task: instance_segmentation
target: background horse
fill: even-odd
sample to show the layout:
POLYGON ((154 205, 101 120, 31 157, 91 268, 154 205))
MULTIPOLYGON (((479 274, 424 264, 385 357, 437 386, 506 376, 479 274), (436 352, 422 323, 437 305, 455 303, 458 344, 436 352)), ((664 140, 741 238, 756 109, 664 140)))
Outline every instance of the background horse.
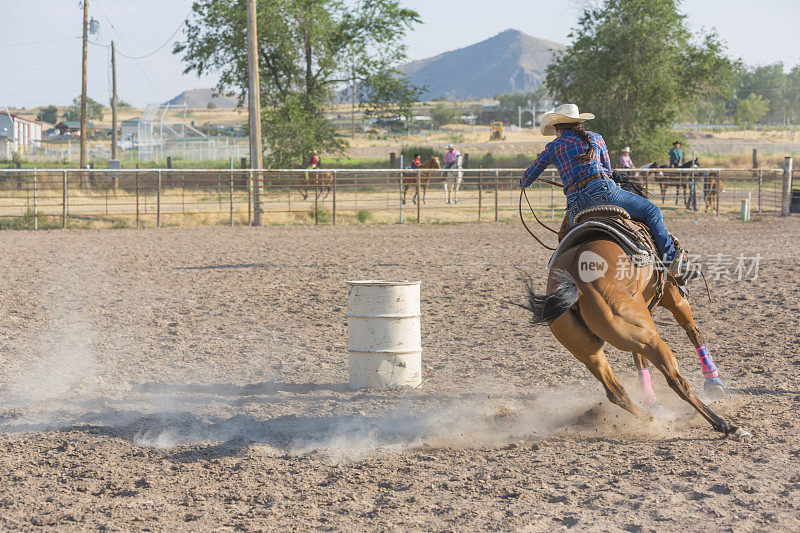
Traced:
POLYGON ((309 170, 304 173, 302 184, 298 188, 303 200, 306 200, 309 196, 309 189, 313 189, 317 200, 324 200, 332 191, 333 173, 329 171, 309 170), (324 195, 322 195, 324 189, 324 195))
MULTIPOLYGON (((406 204, 406 194, 409 187, 415 187, 415 193, 412 199, 412 203, 416 204, 420 195, 417 178, 418 178, 418 170, 425 169, 441 169, 440 160, 436 157, 432 157, 431 159, 413 171, 401 173, 400 179, 402 191, 402 204, 406 204)), ((419 172, 419 184, 422 189, 422 194, 421 198, 423 203, 426 203, 425 199, 431 172, 419 172)))
POLYGON ((452 193, 452 203, 458 203, 458 192, 462 181, 463 175, 462 169, 463 167, 463 156, 459 154, 457 157, 455 162, 449 168, 454 170, 446 173, 443 177, 444 190, 447 204, 451 204, 451 191, 452 193))
POLYGON ((703 173, 703 192, 705 204, 705 212, 708 213, 710 207, 714 206, 717 200, 717 196, 723 192, 722 181, 720 176, 709 173, 703 173))
MULTIPOLYGON (((684 203, 687 204, 687 177, 679 173, 665 171, 661 171, 654 174, 654 181, 659 185, 662 199, 662 204, 665 203, 666 195, 670 186, 676 187, 675 205, 678 205, 679 197, 682 189, 684 203)), ((696 157, 694 160, 683 163, 680 167, 669 167, 669 165, 660 165, 654 162, 640 168, 647 169, 688 168, 696 168, 700 166, 698 159, 696 157)))

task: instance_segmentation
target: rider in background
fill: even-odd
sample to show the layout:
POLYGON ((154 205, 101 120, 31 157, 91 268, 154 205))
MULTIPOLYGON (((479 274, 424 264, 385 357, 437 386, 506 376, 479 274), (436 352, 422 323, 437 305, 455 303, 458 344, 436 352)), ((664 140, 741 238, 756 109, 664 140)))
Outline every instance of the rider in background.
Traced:
POLYGON ((311 152, 311 156, 308 165, 307 169, 316 169, 321 167, 321 159, 319 155, 318 151, 315 150, 311 152))
POLYGON ((681 147, 681 143, 678 141, 673 142, 673 148, 669 152, 669 156, 670 160, 669 165, 672 168, 681 167, 683 160, 683 151, 681 147))
POLYGON ((445 153, 443 157, 444 164, 444 168, 447 169, 452 168, 457 163, 460 152, 455 148, 453 144, 449 144, 445 153))
POLYGON ((413 159, 410 164, 408 168, 413 169, 418 168, 422 166, 421 159, 421 154, 417 153, 415 153, 413 159))
POLYGON ((669 274, 681 285, 698 275, 686 259, 685 251, 677 247, 666 228, 660 208, 643 197, 622 189, 613 181, 609 156, 604 139, 598 134, 584 129, 584 122, 594 118, 593 114, 580 112, 575 104, 564 104, 543 116, 540 127, 541 133, 546 136, 556 135, 556 139, 549 143, 544 150, 525 172, 519 183, 523 188, 531 185, 552 162, 559 170, 567 201, 567 213, 571 225, 580 211, 596 205, 616 205, 626 210, 634 220, 641 221, 647 225, 669 274))
POLYGON ((631 169, 635 167, 630 156, 630 147, 626 147, 622 150, 622 154, 620 157, 620 168, 631 169))

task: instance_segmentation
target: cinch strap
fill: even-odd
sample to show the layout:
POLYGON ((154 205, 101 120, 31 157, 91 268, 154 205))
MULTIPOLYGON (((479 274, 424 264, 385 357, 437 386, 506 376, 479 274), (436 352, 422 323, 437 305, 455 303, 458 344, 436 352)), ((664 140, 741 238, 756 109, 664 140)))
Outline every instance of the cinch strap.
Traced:
POLYGON ((697 346, 697 352, 701 362, 703 376, 706 378, 714 378, 718 377, 718 372, 717 368, 714 364, 710 353, 705 345, 697 346))

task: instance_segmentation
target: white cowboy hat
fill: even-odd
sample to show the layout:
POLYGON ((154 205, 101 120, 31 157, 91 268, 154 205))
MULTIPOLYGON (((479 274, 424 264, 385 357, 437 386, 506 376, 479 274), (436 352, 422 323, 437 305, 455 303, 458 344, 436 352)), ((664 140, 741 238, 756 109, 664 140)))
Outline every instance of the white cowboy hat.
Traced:
POLYGON ((625 153, 630 153, 631 150, 630 147, 625 146, 627 147, 623 148, 622 152, 625 153))
POLYGON ((540 130, 543 135, 555 135, 556 131, 554 127, 555 124, 584 122, 584 121, 596 118, 592 113, 580 113, 576 104, 563 104, 555 109, 551 112, 545 114, 542 119, 540 125, 540 130))
POLYGON ((447 148, 448 150, 450 149, 454 149, 454 145, 452 144, 448 144, 447 148))

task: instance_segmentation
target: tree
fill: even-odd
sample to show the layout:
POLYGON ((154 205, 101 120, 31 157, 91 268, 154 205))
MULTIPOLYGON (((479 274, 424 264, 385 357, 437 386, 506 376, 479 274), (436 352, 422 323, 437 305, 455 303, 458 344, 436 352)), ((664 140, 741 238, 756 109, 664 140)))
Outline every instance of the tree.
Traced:
POLYGON ((461 121, 461 113, 458 109, 451 105, 443 102, 439 102, 433 107, 431 111, 432 122, 438 126, 448 124, 457 123, 461 121))
POLYGON ((387 70, 375 74, 366 79, 358 88, 358 98, 360 107, 366 116, 371 116, 383 119, 403 118, 410 122, 412 115, 413 107, 425 89, 411 85, 398 71, 387 70))
POLYGON ((40 109, 39 113, 37 114, 36 119, 39 121, 55 124, 58 120, 58 111, 57 107, 53 105, 50 105, 40 109))
POLYGON ((132 105, 125 101, 121 99, 118 99, 117 106, 119 108, 132 108, 132 105))
MULTIPOLYGON (((274 166, 283 166, 304 161, 309 151, 341 152, 346 146, 345 141, 325 119, 323 109, 336 92, 351 87, 353 82, 374 87, 366 94, 380 94, 388 101, 381 88, 385 88, 395 65, 406 59, 403 39, 406 31, 420 19, 416 12, 401 7, 398 0, 362 0, 356 3, 339 0, 271 0, 258 2, 258 47, 262 116, 265 144, 269 147, 268 162, 274 166)), ((186 73, 193 72, 200 75, 213 70, 221 75, 217 90, 221 94, 239 95, 239 106, 243 104, 247 89, 246 16, 244 0, 195 0, 184 33, 186 38, 175 45, 173 52, 182 55, 186 73)))
MULTIPOLYGON (((103 116, 104 108, 101 104, 88 97, 87 98, 87 120, 93 119, 102 120, 103 116)), ((81 97, 76 97, 73 101, 72 105, 67 108, 63 116, 64 120, 69 121, 79 121, 81 112, 81 97)))
POLYGON ((746 128, 758 123, 766 116, 770 109, 770 101, 754 93, 750 93, 746 99, 739 100, 737 104, 735 116, 736 123, 746 128))
POLYGON ((504 122, 511 124, 516 124, 519 119, 519 108, 527 108, 529 104, 534 104, 539 100, 545 97, 547 92, 546 87, 542 86, 531 92, 521 92, 501 94, 495 95, 494 99, 499 101, 498 118, 504 122))
POLYGON ((604 135, 610 149, 617 150, 628 144, 644 160, 664 155, 670 129, 683 109, 694 109, 699 99, 724 95, 729 90, 738 65, 725 56, 725 47, 715 33, 693 36, 686 24, 684 15, 678 11, 679 0, 606 0, 601 7, 586 9, 570 35, 573 43, 547 68, 546 85, 559 101, 576 103, 584 111, 593 112, 598 118, 592 122, 592 128, 604 135))

